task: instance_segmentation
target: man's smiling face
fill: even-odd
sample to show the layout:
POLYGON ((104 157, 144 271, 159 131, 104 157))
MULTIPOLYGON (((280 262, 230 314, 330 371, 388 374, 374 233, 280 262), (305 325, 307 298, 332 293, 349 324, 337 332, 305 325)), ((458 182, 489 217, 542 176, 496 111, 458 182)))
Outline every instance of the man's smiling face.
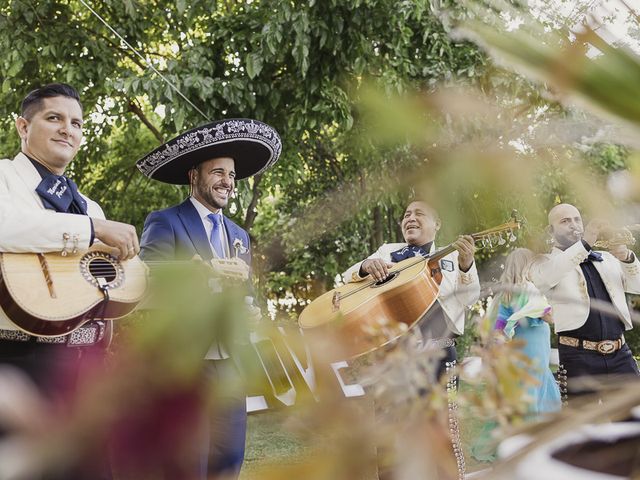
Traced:
POLYGON ((228 157, 218 157, 201 163, 190 172, 194 197, 212 211, 216 212, 227 205, 235 184, 235 163, 233 159, 228 157))
POLYGON ((434 240, 437 232, 440 228, 440 220, 432 209, 425 203, 421 201, 415 201, 408 205, 405 211, 401 224, 403 236, 406 242, 412 245, 421 246, 434 240))
POLYGON ((83 123, 81 106, 75 99, 63 96, 58 96, 42 99, 40 108, 28 116, 31 118, 18 117, 16 124, 20 136, 22 140, 22 152, 38 161, 56 174, 62 174, 68 165, 74 158, 81 144, 83 123))

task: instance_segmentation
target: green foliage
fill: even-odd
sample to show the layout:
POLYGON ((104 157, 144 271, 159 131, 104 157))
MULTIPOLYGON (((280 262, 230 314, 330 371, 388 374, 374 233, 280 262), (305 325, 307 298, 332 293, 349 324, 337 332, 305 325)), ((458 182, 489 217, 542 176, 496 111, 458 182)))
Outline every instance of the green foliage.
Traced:
MULTIPOLYGON (((142 57, 133 52, 78 0, 12 1, 0 7, 0 44, 7 53, 0 58, 0 148, 8 158, 18 151, 18 139, 12 124, 21 99, 31 88, 52 81, 67 81, 80 89, 86 114, 86 141, 70 171, 86 194, 99 201, 110 218, 135 224, 140 229, 147 212, 176 203, 187 195, 187 190, 146 180, 134 168, 136 160, 174 134, 216 118, 253 117, 270 123, 283 135, 283 155, 278 165, 259 179, 241 183, 229 214, 252 233, 260 290, 274 300, 291 294, 302 303, 334 285, 336 275, 374 251, 382 241, 401 241, 397 225, 414 181, 406 173, 432 154, 415 149, 434 128, 449 127, 439 117, 424 119, 424 107, 410 94, 433 91, 437 85, 474 85, 500 106, 517 106, 522 116, 543 105, 558 110, 531 83, 492 65, 478 49, 466 41, 453 40, 431 2, 386 0, 285 2, 274 0, 243 2, 109 0, 91 5, 142 57), (195 105, 194 109, 146 64, 156 68, 195 105), (405 95, 402 106, 391 120, 388 104, 399 99, 394 94, 405 95)), ((486 227, 485 206, 492 204, 492 188, 471 183, 459 184, 450 203, 444 205, 445 225, 440 244, 460 233, 486 227), (459 211, 473 212, 461 223, 450 220, 459 211)), ((542 180, 541 195, 546 206, 568 196, 564 177, 555 169, 542 180)), ((594 169, 615 170, 621 157, 605 146, 593 154, 594 169)), ((492 120, 484 119, 457 137, 458 143, 478 135, 492 120)), ((509 197, 490 210, 502 222, 515 203, 509 197)), ((451 172, 446 170, 440 182, 449 185, 451 172)), ((298 303, 287 308, 294 314, 302 306, 298 303)), ((519 125, 516 115, 509 124, 519 125)))
POLYGON ((379 198, 370 195, 357 216, 344 223, 326 223, 306 248, 301 248, 292 236, 297 216, 309 205, 330 201, 333 189, 361 181, 361 167, 373 164, 386 169, 402 152, 393 156, 355 143, 359 120, 355 107, 366 79, 388 93, 430 88, 443 81, 475 82, 486 62, 470 43, 452 41, 429 9, 429 1, 364 0, 292 3, 279 1, 241 2, 108 0, 92 6, 145 60, 133 53, 78 0, 52 0, 33 3, 13 0, 0 8, 0 43, 7 54, 0 58, 2 94, 0 104, 0 148, 9 157, 19 148, 12 124, 20 100, 31 88, 52 81, 65 81, 80 88, 86 114, 93 113, 86 125, 86 141, 71 171, 85 193, 102 203, 109 217, 141 226, 147 212, 176 202, 186 194, 185 190, 148 181, 135 172, 134 163, 140 156, 180 131, 219 117, 253 117, 270 123, 283 135, 283 158, 256 186, 240 185, 234 218, 252 230, 258 258, 274 253, 272 245, 280 246, 279 261, 271 261, 262 279, 276 296, 283 290, 303 292, 315 281, 321 290, 331 285, 335 274, 371 251, 371 231, 387 240, 398 234, 394 225, 403 208, 398 198, 383 208, 375 229, 371 217, 379 198), (147 60, 208 117, 204 118, 147 66, 147 60), (245 209, 255 204, 255 222, 245 209))
POLYGON ((623 169, 627 167, 627 159, 629 155, 629 149, 625 146, 602 143, 594 144, 587 152, 585 156, 588 163, 595 173, 600 174, 604 174, 623 169))

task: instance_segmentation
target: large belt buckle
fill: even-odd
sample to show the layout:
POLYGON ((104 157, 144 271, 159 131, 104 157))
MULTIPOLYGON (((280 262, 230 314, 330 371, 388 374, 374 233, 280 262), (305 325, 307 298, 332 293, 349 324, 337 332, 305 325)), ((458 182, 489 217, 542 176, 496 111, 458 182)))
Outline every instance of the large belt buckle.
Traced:
POLYGON ((598 352, 604 355, 604 354, 608 354, 614 352, 617 346, 617 341, 607 340, 602 341, 598 342, 596 347, 598 352))

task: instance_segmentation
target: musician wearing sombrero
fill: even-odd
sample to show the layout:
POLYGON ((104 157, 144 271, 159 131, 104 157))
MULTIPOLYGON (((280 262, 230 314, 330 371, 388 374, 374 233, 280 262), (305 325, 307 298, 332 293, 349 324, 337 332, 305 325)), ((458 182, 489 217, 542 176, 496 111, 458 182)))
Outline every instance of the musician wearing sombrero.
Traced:
MULTIPOLYGON (((188 131, 161 146, 137 162, 139 170, 149 178, 176 185, 190 185, 191 191, 190 197, 180 204, 163 210, 152 212, 146 219, 141 239, 141 257, 145 260, 191 259, 196 254, 206 261, 214 258, 228 258, 237 255, 249 265, 251 261, 250 240, 247 232, 223 214, 235 187, 235 182, 264 171, 278 160, 281 150, 281 139, 272 127, 256 120, 242 119, 229 119, 214 122, 188 131)), ((244 458, 246 419, 245 395, 239 393, 236 398, 231 398, 227 408, 219 409, 210 420, 211 436, 206 455, 206 468, 201 469, 202 478, 219 475, 229 478, 237 477, 244 458)), ((223 346, 218 341, 207 353, 207 371, 214 380, 237 374, 234 366, 223 346)))

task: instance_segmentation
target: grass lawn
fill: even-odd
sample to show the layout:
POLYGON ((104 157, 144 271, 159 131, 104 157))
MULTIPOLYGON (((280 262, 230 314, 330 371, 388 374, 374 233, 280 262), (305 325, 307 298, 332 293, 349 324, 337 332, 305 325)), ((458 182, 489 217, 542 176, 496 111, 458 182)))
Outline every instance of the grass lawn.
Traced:
MULTIPOLYGON (((239 480, 260 480, 260 470, 271 465, 294 464, 303 462, 308 448, 283 426, 291 416, 296 416, 296 411, 292 409, 284 409, 249 415, 247 438, 247 447, 244 466, 239 480)), ((471 472, 485 468, 488 464, 479 462, 470 456, 470 447, 476 438, 484 422, 467 414, 463 410, 460 425, 467 468, 467 472, 471 472)), ((377 475, 370 476, 370 480, 376 480, 377 475)))
POLYGON ((242 472, 239 480, 259 480, 259 472, 261 468, 271 465, 297 463, 303 461, 306 451, 305 446, 290 433, 283 426, 290 414, 296 414, 285 409, 269 411, 250 415, 248 419, 247 434, 247 444, 242 472))

